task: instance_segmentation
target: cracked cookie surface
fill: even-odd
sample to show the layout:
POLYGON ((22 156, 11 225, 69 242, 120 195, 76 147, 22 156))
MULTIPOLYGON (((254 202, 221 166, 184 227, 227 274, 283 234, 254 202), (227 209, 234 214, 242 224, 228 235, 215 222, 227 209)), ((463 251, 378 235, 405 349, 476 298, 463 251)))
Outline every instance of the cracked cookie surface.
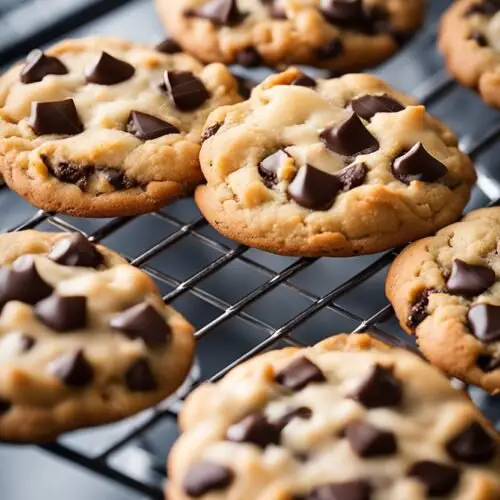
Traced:
POLYGON ((219 106, 240 101, 236 82, 224 66, 216 64, 205 67, 186 54, 158 52, 149 47, 113 38, 94 37, 61 42, 45 52, 33 51, 24 62, 17 65, 0 78, 0 169, 9 187, 40 208, 79 216, 98 217, 132 215, 152 211, 192 191, 203 180, 198 161, 202 128, 209 113, 219 106))
POLYGON ((468 383, 478 385, 492 394, 500 394, 500 259, 499 255, 500 219, 500 208, 487 208, 474 211, 465 216, 463 220, 439 231, 435 236, 421 240, 409 246, 395 261, 389 273, 386 288, 387 294, 394 307, 402 327, 408 332, 415 335, 423 354, 433 363, 448 373, 468 383))
POLYGON ((425 500, 432 497, 444 500, 497 500, 500 496, 500 438, 466 396, 452 387, 445 376, 414 354, 385 346, 362 334, 336 336, 308 349, 291 348, 269 352, 239 366, 217 383, 203 385, 190 396, 181 414, 180 422, 183 432, 169 459, 168 498, 174 500, 205 498, 212 500, 345 500, 425 500))
POLYGON ((500 2, 496 0, 460 0, 453 3, 442 19, 440 31, 439 45, 445 57, 445 61, 449 71, 463 84, 477 90, 487 104, 496 107, 500 107, 500 2))
POLYGON ((158 11, 168 31, 174 35, 184 48, 206 62, 238 63, 247 66, 289 64, 307 64, 332 70, 349 71, 368 67, 380 63, 396 52, 403 41, 422 25, 426 3, 421 0, 269 0, 157 0, 158 11))
POLYGON ((158 290, 150 277, 104 247, 91 244, 79 233, 46 233, 28 231, 0 235, 0 441, 35 442, 48 441, 69 430, 112 422, 131 415, 156 404, 174 392, 184 380, 191 366, 194 349, 193 328, 180 314, 164 304, 158 290))
POLYGON ((205 128, 200 160, 208 184, 197 187, 195 197, 198 205, 209 222, 224 235, 251 246, 286 255, 322 256, 346 256, 376 252, 426 236, 459 218, 476 178, 471 160, 457 149, 457 139, 448 128, 426 113, 425 108, 377 78, 369 75, 349 75, 336 79, 315 81, 292 68, 284 73, 269 78, 254 90, 251 98, 243 103, 218 109, 210 115, 205 128))

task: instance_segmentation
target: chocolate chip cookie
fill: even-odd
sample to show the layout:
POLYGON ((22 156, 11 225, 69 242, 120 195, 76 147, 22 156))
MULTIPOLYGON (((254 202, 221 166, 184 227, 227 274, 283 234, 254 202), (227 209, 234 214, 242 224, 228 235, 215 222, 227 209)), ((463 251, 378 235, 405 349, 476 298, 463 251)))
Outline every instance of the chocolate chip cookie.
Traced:
POLYGON ((170 481, 167 488, 168 498, 174 500, 197 498, 244 500, 420 500, 437 497, 443 500, 498 500, 500 493, 500 438, 463 393, 452 388, 447 378, 420 358, 406 351, 389 349, 366 335, 339 335, 308 349, 291 348, 267 353, 238 367, 218 383, 203 385, 192 394, 181 415, 182 435, 169 459, 170 481))
POLYGON ((496 0, 456 0, 442 18, 439 43, 449 70, 462 84, 477 89, 486 103, 496 107, 500 107, 500 2, 496 0))
POLYGON ((375 252, 408 242, 427 235, 459 218, 475 181, 475 171, 469 158, 458 150, 456 138, 448 128, 426 113, 425 108, 375 77, 367 75, 348 75, 338 79, 314 80, 291 68, 284 73, 269 78, 253 91, 252 97, 244 103, 224 107, 211 113, 206 126, 200 160, 208 184, 197 188, 196 200, 205 217, 220 232, 237 241, 279 254, 313 256, 346 256, 375 252))
POLYGON ((499 255, 500 217, 500 208, 488 208, 471 212, 461 221, 443 229, 434 236, 412 244, 396 259, 389 273, 386 290, 402 326, 408 333, 416 335, 419 346, 428 359, 449 374, 481 387, 493 394, 500 394, 500 259, 499 255))
POLYGON ((236 63, 249 67, 264 64, 274 66, 281 64, 307 64, 332 70, 343 71, 365 68, 380 63, 397 51, 402 42, 410 36, 422 24, 425 8, 424 0, 183 0, 157 0, 158 11, 168 31, 173 34, 184 48, 206 62, 236 63))
POLYGON ((152 211, 191 191, 202 179, 198 158, 202 128, 209 112, 222 105, 238 102, 237 83, 225 67, 219 64, 203 67, 190 56, 180 53, 171 54, 118 39, 96 37, 62 42, 45 52, 34 50, 27 58, 0 78, 0 170, 11 188, 40 208, 79 216, 100 217, 131 215, 152 211))
POLYGON ((182 383, 191 366, 194 348, 193 329, 181 315, 164 304, 154 283, 144 272, 131 266, 121 257, 101 246, 94 245, 79 233, 56 234, 29 231, 0 235, 0 440, 30 442, 48 441, 65 431, 114 421, 154 405, 168 396, 182 383))

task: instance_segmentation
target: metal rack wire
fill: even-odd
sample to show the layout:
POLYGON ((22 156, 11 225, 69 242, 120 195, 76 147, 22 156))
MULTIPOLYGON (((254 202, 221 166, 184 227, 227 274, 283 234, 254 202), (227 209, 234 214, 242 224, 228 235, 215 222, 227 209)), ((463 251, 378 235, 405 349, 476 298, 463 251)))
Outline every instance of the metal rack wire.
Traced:
MULTIPOLYGON (((384 330, 383 323, 393 314, 390 305, 386 305, 369 317, 362 317, 340 304, 339 299, 387 267, 397 255, 397 250, 388 251, 344 282, 323 295, 317 295, 296 284, 291 278, 313 265, 318 259, 303 258, 297 259, 279 273, 248 256, 248 247, 241 245, 234 248, 205 235, 202 230, 208 223, 200 216, 185 224, 174 216, 159 212, 152 216, 162 220, 177 228, 174 232, 129 261, 134 265, 141 268, 159 281, 169 286, 171 290, 163 299, 169 303, 185 294, 191 294, 220 311, 218 316, 195 332, 198 340, 211 334, 222 324, 232 318, 237 317, 263 332, 266 338, 232 362, 220 367, 219 371, 211 377, 211 381, 217 381, 236 365, 265 350, 283 342, 295 345, 302 345, 290 335, 297 327, 324 309, 328 309, 356 323, 357 327, 352 332, 368 330, 380 339, 413 350, 413 345, 384 330), (177 279, 156 268, 151 260, 179 243, 188 236, 194 237, 198 243, 220 253, 220 257, 207 266, 183 281, 177 279), (240 261, 266 276, 268 280, 234 303, 230 303, 204 289, 202 282, 235 261, 240 261), (275 328, 247 310, 249 306, 279 286, 284 286, 307 300, 309 305, 279 327, 275 328)), ((111 465, 112 458, 162 419, 175 419, 185 397, 199 382, 199 377, 195 374, 187 389, 174 398, 154 409, 147 411, 142 421, 94 457, 61 442, 57 442, 41 446, 45 451, 82 466, 95 473, 111 479, 147 497, 157 499, 164 498, 161 488, 126 474, 111 465)), ((444 71, 440 71, 416 88, 413 94, 426 104, 436 101, 456 85, 444 71)), ((38 228, 43 224, 50 224, 55 230, 78 231, 77 227, 56 215, 40 211, 26 221, 9 228, 9 232, 38 228)), ((472 138, 462 144, 463 148, 474 158, 500 137, 500 122, 481 138, 472 138)), ((99 242, 132 222, 134 218, 118 218, 110 221, 96 231, 85 235, 92 241, 99 242)), ((489 179, 480 174, 479 186, 488 197, 489 179)), ((498 203, 489 196, 492 205, 498 203)), ((0 193, 7 188, 1 187, 0 193)))

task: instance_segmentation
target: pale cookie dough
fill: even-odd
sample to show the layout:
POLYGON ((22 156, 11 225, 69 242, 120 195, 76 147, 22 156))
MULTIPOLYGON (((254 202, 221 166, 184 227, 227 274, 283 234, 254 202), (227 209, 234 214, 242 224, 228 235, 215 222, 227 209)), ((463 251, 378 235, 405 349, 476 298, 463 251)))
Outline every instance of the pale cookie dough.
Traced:
POLYGON ((500 208, 490 208, 473 211, 461 221, 443 229, 434 236, 412 244, 397 258, 390 270, 386 286, 387 294, 394 307, 402 327, 409 333, 416 335, 419 346, 426 357, 444 371, 469 383, 480 386, 492 394, 500 394, 500 243, 500 208))
POLYGON ((186 500, 196 498, 219 500, 422 500, 438 497, 442 500, 498 500, 500 496, 500 438, 465 395, 452 387, 446 377, 420 358, 406 351, 389 349, 366 335, 340 335, 306 349, 290 348, 266 353, 234 369, 220 383, 202 385, 189 398, 181 415, 182 435, 169 457, 168 500, 186 500))
POLYGON ((437 229, 458 220, 477 176, 470 159, 458 149, 456 136, 444 125, 426 113, 425 108, 377 78, 369 75, 349 75, 336 79, 314 81, 293 68, 283 73, 269 78, 254 90, 251 99, 243 103, 218 109, 207 120, 200 160, 208 184, 197 187, 196 200, 207 220, 223 234, 237 241, 279 254, 313 256, 346 256, 376 252, 431 234, 437 229))
POLYGON ((9 187, 40 208, 79 216, 98 217, 133 215, 152 211, 192 191, 203 180, 198 161, 202 128, 209 113, 219 106, 240 101, 235 80, 224 66, 217 64, 204 67, 190 56, 180 53, 168 54, 145 46, 114 38, 94 37, 61 42, 44 53, 35 51, 0 78, 0 169, 9 187))
POLYGON ((136 413, 159 402, 174 392, 184 380, 191 366, 194 350, 193 328, 180 314, 164 304, 157 288, 149 276, 106 248, 91 244, 79 233, 56 234, 28 231, 0 235, 0 441, 37 442, 51 440, 66 431, 111 422, 136 413))
POLYGON ((500 107, 500 2, 496 0, 456 0, 442 18, 440 33, 439 44, 445 58, 446 65, 455 78, 463 84, 477 90, 487 104, 496 107, 500 107))
POLYGON ((422 0, 184 0, 157 0, 158 11, 168 32, 172 34, 184 48, 206 62, 238 63, 247 66, 290 64, 306 64, 338 71, 350 71, 375 65, 383 61, 397 51, 402 43, 422 25, 426 3, 422 0))

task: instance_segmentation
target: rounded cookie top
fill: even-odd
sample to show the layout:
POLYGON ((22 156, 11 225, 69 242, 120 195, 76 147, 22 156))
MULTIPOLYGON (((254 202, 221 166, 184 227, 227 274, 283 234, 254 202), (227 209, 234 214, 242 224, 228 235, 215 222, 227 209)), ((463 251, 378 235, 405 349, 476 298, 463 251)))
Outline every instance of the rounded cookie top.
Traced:
POLYGON ((500 208, 488 208, 471 212, 461 221, 443 229, 434 236, 412 244, 397 258, 390 270, 386 287, 388 296, 404 329, 416 335, 421 349, 426 357, 448 373, 470 383, 478 385, 493 394, 500 394, 500 259, 499 255, 500 221, 500 208))
POLYGON ((190 368, 194 350, 193 329, 182 316, 164 304, 154 283, 147 275, 104 247, 91 244, 80 233, 60 234, 27 231, 0 235, 0 440, 31 442, 49 440, 68 430, 110 422, 130 415, 157 403, 171 394, 183 381, 190 368))
POLYGON ((96 37, 61 42, 44 53, 38 49, 0 78, 0 169, 10 187, 40 208, 83 216, 109 216, 132 215, 153 210, 192 190, 202 179, 198 159, 202 128, 209 112, 221 105, 238 102, 237 84, 226 68, 219 64, 203 67, 190 56, 180 53, 171 54, 119 39, 96 37))
POLYGON ((365 335, 340 335, 307 349, 287 349, 269 352, 235 369, 220 382, 197 389, 189 399, 181 415, 182 435, 169 458, 170 480, 166 494, 173 500, 200 498, 242 500, 250 499, 261 500, 424 500, 430 497, 444 499, 497 500, 500 489, 500 438, 463 393, 453 389, 444 376, 417 356, 401 350, 391 350, 365 335))
POLYGON ((386 59, 397 50, 402 41, 420 26, 423 20, 425 7, 423 0, 239 0, 157 0, 158 10, 167 28, 187 50, 206 62, 238 63, 247 66, 289 64, 308 64, 333 70, 354 70, 374 65, 386 59))
POLYGON ((478 90, 484 100, 489 104, 496 107, 500 107, 500 78, 500 3, 496 0, 456 0, 442 18, 439 43, 449 70, 461 83, 478 90))
POLYGON ((254 91, 249 101, 232 106, 226 106, 212 113, 207 122, 200 159, 207 183, 196 190, 196 201, 211 224, 228 237, 256 247, 281 254, 315 256, 322 255, 343 256, 380 251, 427 235, 458 218, 469 197, 471 187, 475 181, 475 172, 469 158, 458 150, 456 138, 449 129, 426 113, 425 108, 377 78, 369 75, 347 75, 338 79, 314 80, 291 68, 284 73, 269 78, 254 91))

